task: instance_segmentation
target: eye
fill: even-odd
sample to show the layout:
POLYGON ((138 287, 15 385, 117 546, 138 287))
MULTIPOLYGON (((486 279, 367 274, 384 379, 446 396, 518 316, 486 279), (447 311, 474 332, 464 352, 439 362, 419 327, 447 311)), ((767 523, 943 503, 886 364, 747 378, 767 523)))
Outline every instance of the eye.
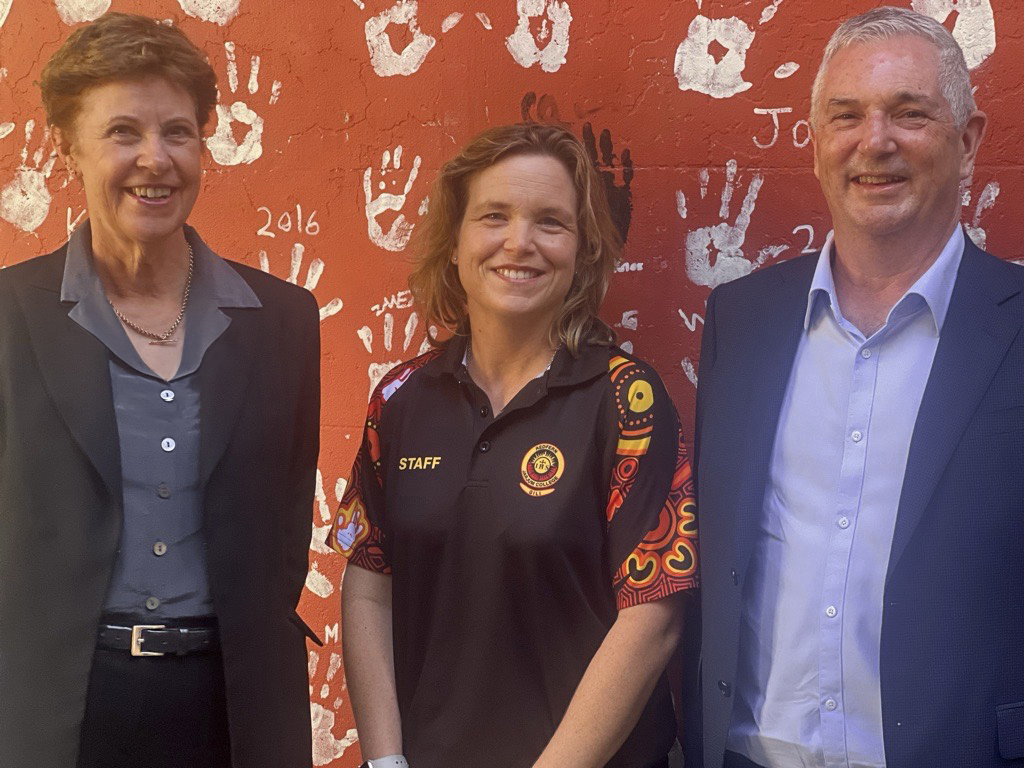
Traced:
POLYGON ((552 228, 565 228, 565 224, 558 218, 551 216, 542 217, 539 222, 541 226, 552 228))
POLYGON ((184 124, 176 124, 166 129, 166 135, 171 138, 186 139, 195 137, 195 132, 190 125, 184 124))
POLYGON ((492 212, 487 212, 482 215, 481 218, 486 221, 496 222, 500 222, 505 220, 505 216, 503 213, 496 211, 490 211, 492 212))

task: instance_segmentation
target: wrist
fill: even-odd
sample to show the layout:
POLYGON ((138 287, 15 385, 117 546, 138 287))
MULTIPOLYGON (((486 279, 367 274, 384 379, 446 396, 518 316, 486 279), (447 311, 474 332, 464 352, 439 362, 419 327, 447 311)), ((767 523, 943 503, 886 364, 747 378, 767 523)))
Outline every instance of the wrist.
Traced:
POLYGON ((397 754, 365 760, 358 768, 409 768, 409 763, 403 755, 397 754))

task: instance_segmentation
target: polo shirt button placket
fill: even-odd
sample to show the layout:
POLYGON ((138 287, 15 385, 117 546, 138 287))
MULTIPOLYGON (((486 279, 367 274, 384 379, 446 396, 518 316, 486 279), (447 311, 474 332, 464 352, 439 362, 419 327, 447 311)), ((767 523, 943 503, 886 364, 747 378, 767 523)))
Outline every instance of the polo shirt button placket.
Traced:
POLYGON ((486 453, 490 451, 491 444, 488 440, 484 440, 479 443, 478 447, 479 453, 486 453))

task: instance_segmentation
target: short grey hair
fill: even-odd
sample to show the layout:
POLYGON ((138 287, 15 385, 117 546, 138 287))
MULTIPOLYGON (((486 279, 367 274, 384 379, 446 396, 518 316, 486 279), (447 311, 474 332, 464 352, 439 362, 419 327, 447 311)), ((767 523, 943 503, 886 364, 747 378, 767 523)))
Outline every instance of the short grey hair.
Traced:
POLYGON ((939 56, 939 87, 949 105, 958 128, 963 128, 976 108, 968 70, 962 49, 947 29, 936 20, 910 9, 884 6, 851 18, 841 24, 827 44, 812 87, 811 100, 811 122, 816 125, 825 72, 832 58, 841 50, 855 43, 882 41, 909 35, 923 38, 936 46, 939 56))

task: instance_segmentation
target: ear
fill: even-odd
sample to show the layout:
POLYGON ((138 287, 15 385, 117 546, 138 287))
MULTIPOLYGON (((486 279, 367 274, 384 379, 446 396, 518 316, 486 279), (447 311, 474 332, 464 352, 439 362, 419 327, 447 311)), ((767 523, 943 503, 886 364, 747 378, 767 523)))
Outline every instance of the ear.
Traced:
POLYGON ((71 136, 58 126, 52 124, 49 128, 51 140, 54 148, 61 160, 63 164, 71 175, 77 178, 78 174, 77 164, 73 156, 71 136))
POLYGON ((988 120, 987 115, 983 112, 976 110, 971 115, 961 132, 960 138, 962 153, 960 163, 960 176, 961 180, 969 178, 973 173, 978 151, 985 135, 988 120))

